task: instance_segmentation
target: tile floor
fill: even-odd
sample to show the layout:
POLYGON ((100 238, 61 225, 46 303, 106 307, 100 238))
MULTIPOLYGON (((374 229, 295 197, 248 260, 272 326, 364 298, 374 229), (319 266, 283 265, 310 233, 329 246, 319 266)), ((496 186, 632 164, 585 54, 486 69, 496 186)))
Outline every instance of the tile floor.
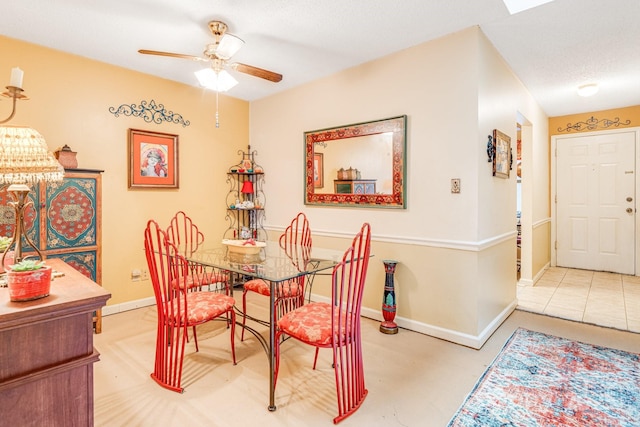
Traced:
POLYGON ((533 286, 518 286, 517 294, 518 300, 518 309, 581 322, 640 333, 640 277, 611 273, 564 268, 560 267, 550 267, 533 286))

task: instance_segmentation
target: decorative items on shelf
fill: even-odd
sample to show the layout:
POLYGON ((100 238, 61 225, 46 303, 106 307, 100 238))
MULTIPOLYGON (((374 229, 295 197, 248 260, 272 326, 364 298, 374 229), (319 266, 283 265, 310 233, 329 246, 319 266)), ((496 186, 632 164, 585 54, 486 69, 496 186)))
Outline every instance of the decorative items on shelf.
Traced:
POLYGON ((350 166, 349 169, 340 168, 337 172, 337 179, 340 180, 356 180, 361 179, 361 174, 359 170, 358 169, 354 169, 350 166))
POLYGON ((250 200, 248 200, 241 202, 238 199, 235 204, 234 204, 228 207, 231 209, 253 209, 256 207, 254 203, 250 200))
POLYGON ((248 227, 244 226, 243 226, 240 232, 240 238, 243 239, 251 239, 251 236, 252 234, 248 227))
POLYGON ((76 156, 77 152, 72 151, 70 147, 66 143, 63 147, 54 152, 54 155, 61 165, 66 169, 74 169, 78 167, 78 162, 76 156))
POLYGON ((251 197, 254 193, 254 189, 253 182, 249 180, 243 181, 243 185, 241 190, 242 194, 246 197, 251 197))
POLYGON ((249 145, 247 151, 237 151, 242 156, 238 163, 230 167, 227 173, 227 182, 229 186, 229 191, 227 195, 227 210, 226 219, 230 224, 224 235, 224 239, 245 239, 266 240, 267 234, 263 227, 264 215, 265 196, 262 188, 264 179, 263 168, 255 162, 256 151, 251 151, 249 145))

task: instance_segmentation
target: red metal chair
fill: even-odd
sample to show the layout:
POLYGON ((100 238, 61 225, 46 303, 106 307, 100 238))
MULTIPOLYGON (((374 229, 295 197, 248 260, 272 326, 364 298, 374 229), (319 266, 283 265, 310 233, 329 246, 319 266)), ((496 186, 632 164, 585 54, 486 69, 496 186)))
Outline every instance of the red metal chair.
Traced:
POLYGON ((332 271, 332 303, 318 302, 309 303, 289 312, 279 319, 277 323, 275 357, 276 364, 274 381, 277 381, 280 357, 280 346, 283 342, 281 338, 285 334, 302 342, 316 347, 314 366, 315 370, 319 348, 332 348, 338 407, 338 416, 332 421, 336 424, 355 412, 360 407, 368 392, 365 387, 362 355, 360 314, 364 287, 370 254, 370 225, 365 223, 345 253, 342 260, 332 271))
MULTIPOLYGON (((195 252, 204 242, 204 235, 193 222, 191 218, 182 211, 178 211, 172 218, 166 231, 168 239, 171 242, 177 247, 179 252, 183 257, 187 258, 195 252)), ((178 281, 180 284, 185 286, 190 290, 194 290, 201 291, 205 286, 210 290, 220 291, 224 291, 226 295, 232 296, 232 291, 229 285, 228 274, 225 272, 216 272, 208 269, 201 264, 191 263, 189 266, 189 272, 185 280, 178 281)), ((193 330, 194 338, 196 338, 196 329, 194 326, 193 330)))
MULTIPOLYGON (((166 232, 169 240, 178 248, 182 256, 187 258, 195 252, 204 242, 204 235, 193 222, 191 218, 182 211, 178 211, 171 220, 166 232)), ((228 285, 228 274, 224 272, 207 271, 204 266, 197 264, 191 264, 189 270, 189 275, 187 279, 184 283, 190 288, 198 288, 198 290, 205 286, 218 285, 215 289, 224 289, 228 295, 231 295, 231 291, 228 285)))
MULTIPOLYGON (((231 327, 231 349, 234 366, 236 363, 234 335, 235 337, 235 316, 234 307, 235 301, 232 297, 217 292, 189 291, 186 282, 188 275, 189 265, 183 256, 179 254, 177 248, 169 241, 166 232, 162 230, 154 220, 150 220, 145 230, 145 252, 156 301, 158 319, 154 370, 151 376, 158 384, 173 391, 182 392, 181 382, 185 347, 188 329, 222 316, 226 316, 227 327, 231 327)), ((196 351, 199 351, 197 337, 194 336, 196 351)))
MULTIPOLYGON (((300 212, 294 218, 279 239, 279 244, 296 267, 303 268, 309 259, 312 243, 311 233, 309 223, 304 213, 300 212)), ((284 282, 278 285, 278 292, 275 299, 274 316, 277 317, 271 321, 275 321, 279 315, 296 308, 303 304, 304 300, 304 275, 284 282)), ((243 328, 241 336, 241 340, 243 340, 247 314, 246 297, 248 292, 252 292, 269 297, 270 295, 270 284, 266 281, 262 279, 253 279, 244 283, 243 288, 243 328)))

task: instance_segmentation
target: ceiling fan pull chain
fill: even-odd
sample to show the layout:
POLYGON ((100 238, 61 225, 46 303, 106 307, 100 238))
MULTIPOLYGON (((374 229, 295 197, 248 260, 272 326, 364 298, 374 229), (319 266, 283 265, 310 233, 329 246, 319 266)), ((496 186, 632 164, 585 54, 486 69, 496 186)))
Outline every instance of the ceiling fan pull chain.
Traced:
POLYGON ((216 125, 215 123, 216 128, 219 128, 219 108, 218 101, 219 93, 220 92, 216 91, 216 112, 215 116, 216 120, 216 125))

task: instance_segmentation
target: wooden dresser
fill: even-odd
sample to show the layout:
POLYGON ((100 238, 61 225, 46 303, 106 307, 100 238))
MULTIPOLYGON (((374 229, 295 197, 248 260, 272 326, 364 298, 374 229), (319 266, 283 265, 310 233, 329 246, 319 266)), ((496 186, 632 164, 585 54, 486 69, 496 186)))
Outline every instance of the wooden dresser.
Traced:
POLYGON ((45 262, 56 271, 63 272, 65 276, 54 278, 49 296, 38 300, 26 302, 10 302, 7 288, 0 288, 0 424, 15 426, 93 426, 93 364, 99 360, 99 353, 93 348, 93 313, 105 305, 110 296, 109 292, 60 259, 49 259, 45 262))

